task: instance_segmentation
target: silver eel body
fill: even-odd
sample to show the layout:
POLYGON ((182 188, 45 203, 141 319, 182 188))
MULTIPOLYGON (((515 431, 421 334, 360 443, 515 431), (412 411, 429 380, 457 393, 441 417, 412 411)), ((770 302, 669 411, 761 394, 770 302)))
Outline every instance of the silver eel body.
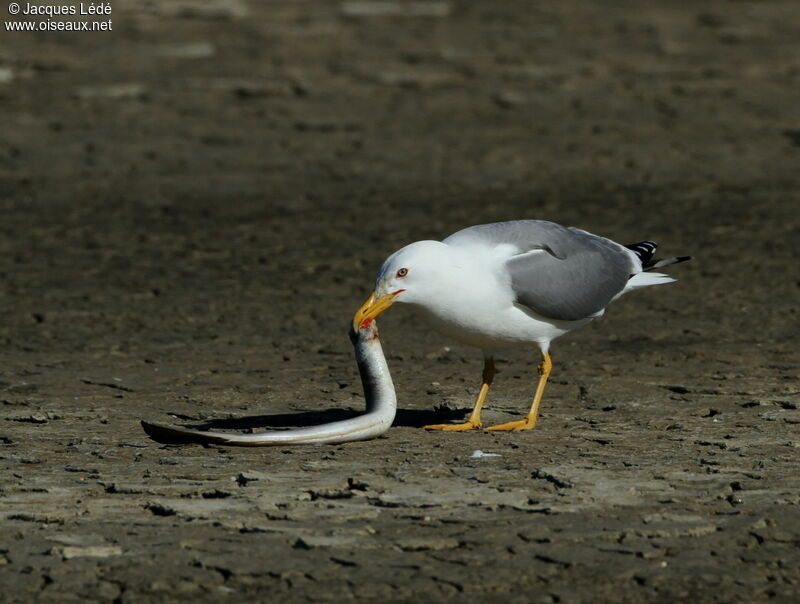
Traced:
POLYGON ((389 430, 396 414, 397 402, 394 386, 382 349, 376 324, 373 320, 368 326, 356 331, 351 328, 350 337, 353 344, 366 401, 366 413, 352 418, 314 426, 284 430, 273 430, 250 434, 241 434, 198 430, 141 421, 142 427, 154 440, 167 443, 188 442, 251 447, 292 445, 339 443, 372 439, 389 430))

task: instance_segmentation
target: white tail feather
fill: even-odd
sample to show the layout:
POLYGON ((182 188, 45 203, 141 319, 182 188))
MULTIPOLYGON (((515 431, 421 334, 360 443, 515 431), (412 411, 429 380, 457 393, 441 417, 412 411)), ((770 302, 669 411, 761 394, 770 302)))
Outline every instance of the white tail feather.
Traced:
POLYGON ((629 279, 622 293, 625 293, 632 290, 644 287, 669 283, 676 281, 677 280, 666 274, 649 272, 641 272, 629 279))

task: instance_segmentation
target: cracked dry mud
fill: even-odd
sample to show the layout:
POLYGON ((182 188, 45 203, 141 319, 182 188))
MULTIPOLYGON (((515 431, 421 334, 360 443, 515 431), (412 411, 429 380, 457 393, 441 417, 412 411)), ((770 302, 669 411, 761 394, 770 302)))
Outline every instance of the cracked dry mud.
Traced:
MULTIPOLYGON (((795 2, 609 3, 448 2, 114 2, 114 31, 103 34, 4 34, 0 39, 0 398, 4 415, 0 428, 0 601, 316 601, 705 602, 798 601, 800 526, 797 242, 800 163, 800 10, 795 2), (666 254, 694 254, 695 261, 673 268, 680 282, 631 295, 613 304, 605 318, 554 343, 554 369, 537 429, 523 434, 426 433, 419 426, 456 417, 472 404, 481 371, 480 353, 450 345, 398 308, 381 318, 383 339, 399 395, 398 423, 380 440, 337 446, 247 449, 160 446, 144 436, 138 419, 237 428, 329 421, 364 406, 346 328, 384 256, 411 240, 443 237, 465 225, 514 218, 547 218, 629 242, 652 237, 666 254)), ((533 385, 537 354, 518 351, 501 355, 485 421, 511 420, 525 410, 533 385)))

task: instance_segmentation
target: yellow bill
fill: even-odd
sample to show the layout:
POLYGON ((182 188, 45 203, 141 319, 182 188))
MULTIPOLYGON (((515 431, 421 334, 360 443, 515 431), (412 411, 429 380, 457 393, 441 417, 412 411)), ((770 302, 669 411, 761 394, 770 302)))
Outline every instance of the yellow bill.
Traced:
POLYGON ((375 293, 372 293, 356 312, 353 318, 353 327, 356 331, 366 327, 380 314, 390 307, 393 303, 396 296, 405 290, 402 289, 395 292, 376 298, 375 293))

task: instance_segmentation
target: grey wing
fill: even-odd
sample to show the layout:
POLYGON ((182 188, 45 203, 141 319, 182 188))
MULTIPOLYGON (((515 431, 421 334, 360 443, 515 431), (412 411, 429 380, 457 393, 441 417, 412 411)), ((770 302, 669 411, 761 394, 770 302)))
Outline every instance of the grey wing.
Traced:
POLYGON ((505 243, 515 246, 518 252, 505 261, 517 302, 545 317, 562 320, 579 320, 593 315, 605 308, 624 288, 631 276, 641 270, 629 252, 617 243, 581 230, 543 221, 515 221, 471 227, 452 236, 444 241, 455 246, 479 240, 496 245, 505 243))

